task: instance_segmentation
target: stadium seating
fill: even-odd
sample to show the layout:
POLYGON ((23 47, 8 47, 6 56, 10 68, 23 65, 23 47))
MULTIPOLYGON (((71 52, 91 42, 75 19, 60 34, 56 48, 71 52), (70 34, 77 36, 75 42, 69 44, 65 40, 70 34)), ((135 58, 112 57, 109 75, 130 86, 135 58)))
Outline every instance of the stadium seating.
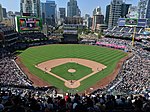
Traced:
MULTIPOLYGON (((106 31, 105 29, 103 33, 105 36, 106 38, 108 36, 109 37, 127 39, 132 39, 133 31, 134 33, 134 28, 132 27, 126 27, 128 26, 124 27, 115 26, 112 28, 108 28, 106 31)), ((141 27, 137 27, 136 29, 136 33, 135 38, 136 38, 143 34, 144 30, 145 29, 141 27)), ((139 38, 137 39, 135 40, 137 40, 141 39, 139 38)))
MULTIPOLYGON (((146 46, 150 46, 150 41, 143 42, 145 43, 139 42, 135 42, 135 46, 132 49, 132 56, 127 60, 123 64, 116 78, 105 87, 103 88, 99 88, 88 94, 85 90, 85 94, 81 95, 75 94, 69 94, 65 96, 57 94, 57 89, 52 87, 50 88, 45 87, 39 88, 34 87, 33 84, 15 62, 15 58, 14 54, 9 49, 2 45, 0 45, 0 112, 149 112, 150 108, 150 90, 149 75, 150 51, 146 50, 143 44, 146 46)), ((43 43, 42 39, 46 37, 42 33, 38 32, 25 33, 17 35, 14 31, 4 26, 1 27, 5 33, 5 37, 8 42, 12 41, 6 45, 12 46, 15 44, 17 45, 15 40, 19 38, 21 41, 26 40, 35 40, 39 39, 40 44, 37 45, 42 45, 43 43)), ((118 39, 112 38, 101 38, 97 42, 106 44, 110 44, 114 46, 126 46, 122 50, 126 52, 131 51, 131 40, 118 39)), ((116 27, 113 29, 108 29, 111 31, 106 31, 107 35, 112 35, 118 37, 122 36, 123 37, 131 37, 132 35, 133 28, 128 28, 116 27), (111 32, 116 32, 114 34, 111 32)), ((138 37, 143 30, 142 28, 137 28, 137 32, 136 37, 138 37)), ((34 43, 29 43, 28 47, 36 44, 34 43)), ((91 39, 89 35, 86 39, 91 39)), ((96 41, 92 41, 93 43, 96 41)))

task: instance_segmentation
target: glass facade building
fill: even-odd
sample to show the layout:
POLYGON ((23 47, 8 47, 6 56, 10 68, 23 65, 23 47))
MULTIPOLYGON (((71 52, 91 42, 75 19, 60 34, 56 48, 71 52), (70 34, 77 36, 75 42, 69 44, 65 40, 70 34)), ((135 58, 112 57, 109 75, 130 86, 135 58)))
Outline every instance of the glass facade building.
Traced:
POLYGON ((138 4, 138 12, 139 18, 150 18, 150 0, 140 0, 138 4))
POLYGON ((41 3, 41 10, 42 14, 40 15, 42 15, 43 23, 46 23, 48 25, 55 26, 57 16, 56 11, 56 6, 55 1, 52 1, 48 0, 44 3, 41 3))
POLYGON ((67 17, 81 16, 81 12, 77 4, 77 0, 70 0, 67 4, 67 17))
POLYGON ((20 11, 22 16, 24 12, 25 13, 29 13, 33 15, 31 16, 40 17, 41 14, 40 9, 40 0, 21 0, 20 5, 20 11))

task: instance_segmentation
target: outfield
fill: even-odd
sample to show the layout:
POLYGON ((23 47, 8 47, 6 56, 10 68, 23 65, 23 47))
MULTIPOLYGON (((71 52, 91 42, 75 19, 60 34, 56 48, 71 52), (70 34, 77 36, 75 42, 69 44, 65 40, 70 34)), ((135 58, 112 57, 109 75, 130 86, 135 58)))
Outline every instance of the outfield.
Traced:
MULTIPOLYGON (((79 92, 84 90, 90 87, 103 78, 111 74, 115 68, 117 63, 119 62, 119 60, 128 55, 122 51, 118 50, 115 50, 108 48, 96 46, 80 45, 63 45, 60 44, 56 45, 42 46, 29 48, 21 53, 19 56, 21 58, 21 62, 28 68, 31 73, 37 76, 47 82, 63 90, 63 91, 67 91, 68 89, 64 84, 64 82, 53 76, 49 74, 45 73, 41 70, 35 67, 37 64, 50 60, 58 59, 63 58, 77 58, 91 60, 105 65, 107 68, 102 71, 97 73, 90 77, 82 81, 81 80, 81 85, 77 88, 76 88, 79 92)), ((74 65, 75 68, 76 66, 77 71, 75 76, 75 72, 72 80, 81 78, 82 76, 77 75, 79 74, 86 75, 86 74, 91 72, 91 69, 88 68, 83 66, 78 66, 74 65), (86 69, 86 72, 83 70, 82 69, 82 68, 86 69)), ((52 71, 60 76, 61 76, 61 68, 62 70, 62 77, 66 79, 66 78, 71 79, 71 77, 69 76, 69 72, 67 75, 66 70, 64 71, 63 72, 65 66, 61 65, 63 66, 60 65, 60 67, 53 68, 53 70, 52 71)))

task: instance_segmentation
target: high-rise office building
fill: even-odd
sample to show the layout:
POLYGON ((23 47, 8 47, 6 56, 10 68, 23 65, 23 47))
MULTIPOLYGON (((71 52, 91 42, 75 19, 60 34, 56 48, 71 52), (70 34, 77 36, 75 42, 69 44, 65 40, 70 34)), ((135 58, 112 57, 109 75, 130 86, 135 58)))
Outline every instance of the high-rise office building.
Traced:
POLYGON ((21 15, 20 12, 15 12, 13 13, 17 16, 20 16, 21 15))
POLYGON ((150 0, 140 0, 138 6, 138 14, 139 18, 150 18, 150 0))
POLYGON ((94 9, 93 14, 94 15, 98 14, 101 15, 101 9, 98 5, 98 7, 94 9))
POLYGON ((0 23, 3 19, 3 14, 2 5, 0 3, 0 23))
POLYGON ((117 25, 118 20, 121 16, 122 8, 123 0, 112 0, 110 6, 110 11, 109 18, 108 27, 112 27, 116 25, 117 25))
POLYGON ((146 18, 150 18, 150 0, 148 0, 147 9, 146 14, 146 18))
POLYGON ((87 20, 87 28, 91 28, 92 26, 93 18, 92 17, 88 17, 87 20))
POLYGON ((93 21, 92 16, 91 18, 89 14, 85 14, 83 22, 83 23, 89 30, 92 26, 92 19, 93 21))
POLYGON ((128 13, 129 8, 131 5, 132 4, 127 4, 123 3, 121 9, 121 16, 122 18, 126 18, 128 13))
POLYGON ((2 8, 3 12, 3 18, 7 18, 7 15, 6 8, 2 8))
POLYGON ((77 0, 70 0, 67 4, 67 17, 81 16, 81 12, 77 4, 77 0))
POLYGON ((10 17, 15 14, 11 11, 8 11, 7 14, 8 17, 10 17))
POLYGON ((81 25, 82 27, 83 23, 83 18, 78 16, 74 17, 66 17, 64 23, 67 24, 72 24, 81 25))
MULTIPOLYGON (((115 19, 116 20, 115 18, 117 17, 118 19, 118 17, 122 18, 126 18, 128 13, 129 7, 132 5, 130 4, 126 4, 122 2, 119 6, 117 5, 113 6, 115 5, 112 6, 112 5, 108 5, 106 7, 105 23, 107 26, 109 22, 110 13, 110 6, 111 6, 111 7, 112 9, 111 10, 114 12, 111 12, 112 16, 111 14, 111 18, 115 19), (118 9, 121 8, 121 10, 118 9)), ((117 3, 116 1, 115 3, 117 3)), ((116 23, 115 24, 116 26, 116 23)))
POLYGON ((136 6, 130 6, 128 11, 127 18, 138 18, 138 7, 136 6))
POLYGON ((102 8, 98 7, 96 8, 95 8, 93 12, 93 16, 92 29, 95 30, 96 30, 98 25, 103 24, 104 24, 104 15, 102 15, 101 10, 101 9, 102 8))
POLYGON ((107 5, 106 7, 106 11, 105 20, 105 24, 108 25, 109 19, 110 7, 110 5, 107 5))
POLYGON ((61 19, 65 19, 66 15, 66 9, 64 8, 59 8, 59 12, 60 16, 61 19))
POLYGON ((90 17, 90 15, 89 14, 85 14, 84 19, 86 19, 90 17))
POLYGON ((43 23, 47 23, 45 24, 50 25, 55 26, 56 22, 57 14, 55 1, 47 0, 46 1, 45 3, 41 3, 41 11, 42 15, 43 23))
POLYGON ((20 5, 20 11, 22 16, 23 14, 24 13, 28 13, 32 14, 32 16, 40 17, 40 0, 21 0, 20 5))
POLYGON ((97 14, 93 16, 93 20, 92 27, 93 30, 96 30, 98 25, 103 24, 104 24, 104 15, 97 14))

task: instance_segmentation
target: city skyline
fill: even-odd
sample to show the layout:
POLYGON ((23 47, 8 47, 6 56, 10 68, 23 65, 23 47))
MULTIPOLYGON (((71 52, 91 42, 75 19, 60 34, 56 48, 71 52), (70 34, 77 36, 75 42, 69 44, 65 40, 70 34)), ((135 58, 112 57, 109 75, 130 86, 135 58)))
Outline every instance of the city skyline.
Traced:
MULTIPOLYGON (((84 4, 88 1, 86 0, 76 0, 78 1, 78 5, 81 11, 81 15, 84 16, 86 14, 90 14, 91 16, 94 9, 95 8, 99 6, 100 6, 102 10, 102 14, 105 15, 106 9, 106 7, 109 3, 110 5, 111 0, 89 0, 87 5, 84 4)), ((1 0, 0 4, 2 4, 2 7, 6 8, 7 12, 10 11, 16 12, 14 11, 20 12, 20 0, 1 0)), ((67 8, 67 2, 70 0, 53 0, 56 2, 57 6, 57 10, 61 7, 67 8)), ((136 1, 138 0, 122 0, 127 2, 125 3, 129 3, 133 5, 137 5, 139 1, 140 0, 136 1)), ((41 2, 45 2, 47 0, 41 0, 41 2)))

